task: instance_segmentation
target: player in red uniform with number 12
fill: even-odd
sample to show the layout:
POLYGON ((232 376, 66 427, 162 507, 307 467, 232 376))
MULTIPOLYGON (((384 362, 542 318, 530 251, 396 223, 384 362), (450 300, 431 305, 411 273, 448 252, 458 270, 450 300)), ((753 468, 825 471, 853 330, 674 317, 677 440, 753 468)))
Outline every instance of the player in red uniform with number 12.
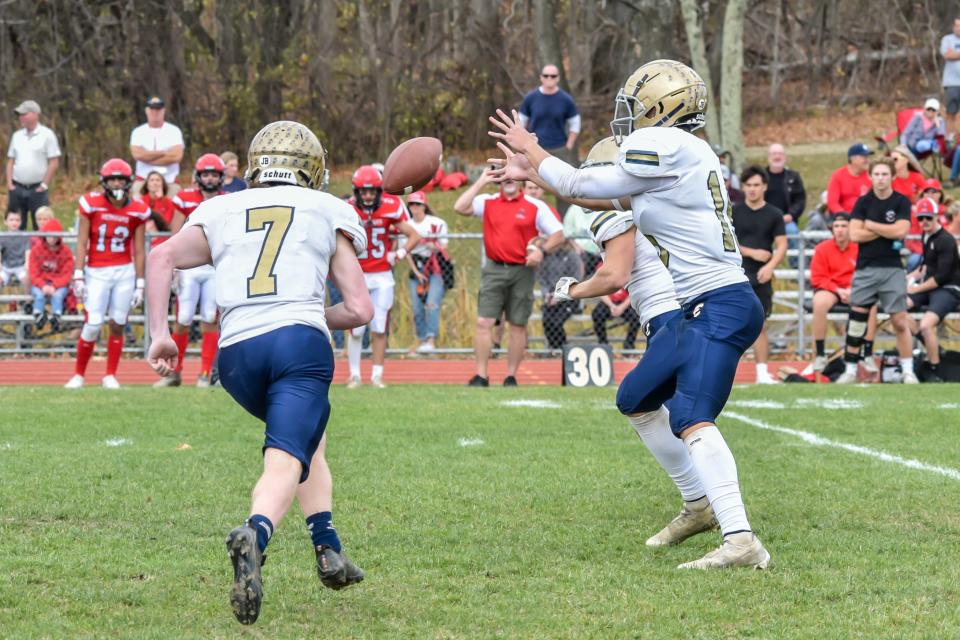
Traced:
POLYGON ((100 170, 100 180, 103 190, 90 192, 79 198, 79 222, 77 238, 77 268, 74 274, 74 288, 77 298, 84 301, 86 317, 78 342, 75 374, 64 387, 79 390, 84 384, 84 376, 105 318, 109 321, 106 374, 101 383, 107 389, 120 389, 116 374, 122 352, 124 327, 130 309, 142 303, 144 286, 144 224, 150 216, 150 210, 144 201, 131 199, 129 194, 133 173, 129 163, 115 157, 107 161, 100 170))

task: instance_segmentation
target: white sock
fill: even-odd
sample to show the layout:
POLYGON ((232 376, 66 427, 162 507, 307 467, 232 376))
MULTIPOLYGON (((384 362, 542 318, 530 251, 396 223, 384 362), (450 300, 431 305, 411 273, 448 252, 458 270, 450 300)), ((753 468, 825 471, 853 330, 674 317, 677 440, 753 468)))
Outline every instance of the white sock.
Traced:
POLYGON ((765 363, 756 363, 756 373, 757 377, 764 377, 769 376, 768 365, 765 363))
POLYGON ((845 373, 850 373, 856 375, 858 367, 858 363, 845 362, 845 373))
POLYGON ((901 358, 900 361, 901 369, 903 374, 912 373, 914 372, 914 362, 912 357, 907 358, 901 358))
POLYGON ((382 365, 372 365, 372 378, 382 378, 383 374, 384 366, 382 365))
POLYGON ((348 340, 347 349, 350 372, 350 377, 354 377, 359 378, 361 371, 360 367, 362 347, 362 338, 355 338, 352 333, 348 333, 348 340))
POLYGON ((659 410, 628 417, 629 421, 638 435, 659 464, 675 483, 684 501, 689 502, 705 497, 706 493, 694 468, 686 447, 681 440, 672 433, 669 423, 669 412, 662 406, 659 410))
POLYGON ((685 438, 684 442, 688 450, 693 465, 699 476, 724 536, 730 533, 751 530, 746 514, 740 491, 735 460, 717 426, 707 426, 699 429, 685 438))

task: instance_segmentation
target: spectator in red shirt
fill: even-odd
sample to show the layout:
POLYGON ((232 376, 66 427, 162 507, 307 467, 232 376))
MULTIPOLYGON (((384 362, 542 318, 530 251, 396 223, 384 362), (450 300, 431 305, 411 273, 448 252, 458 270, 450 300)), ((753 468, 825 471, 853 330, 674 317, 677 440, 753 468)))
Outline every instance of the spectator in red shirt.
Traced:
MULTIPOLYGON (((168 186, 164 178, 159 172, 152 171, 147 175, 144 185, 144 194, 140 198, 149 206, 151 213, 151 219, 147 221, 145 228, 146 232, 151 233, 159 231, 169 231, 175 211, 173 201, 168 195, 168 186)), ((151 240, 151 247, 154 248, 166 240, 166 236, 151 240)))
POLYGON ((857 200, 871 190, 872 184, 867 169, 869 156, 874 153, 863 143, 858 143, 851 146, 848 150, 848 163, 834 171, 829 181, 827 191, 827 206, 830 213, 851 212, 857 200))
POLYGON ((628 327, 623 344, 623 349, 630 350, 635 348, 636 336, 640 327, 640 319, 630 303, 629 295, 626 289, 622 288, 613 294, 602 296, 594 308, 591 314, 594 332, 599 343, 604 344, 608 343, 606 327, 607 322, 616 318, 622 318, 628 327))
POLYGON ((509 327, 508 370, 503 386, 517 386, 516 373, 526 348, 526 326, 532 311, 536 268, 542 263, 544 255, 564 242, 562 223, 543 201, 526 197, 517 181, 505 180, 497 194, 481 194, 480 190, 492 182, 489 168, 485 169, 480 178, 460 195, 454 205, 454 210, 461 215, 482 217, 484 247, 487 259, 482 271, 478 300, 478 316, 474 341, 477 372, 468 385, 489 387, 488 363, 492 342, 491 331, 497 318, 505 311, 509 327), (541 246, 537 241, 539 236, 547 236, 541 246))
MULTIPOLYGON (((33 310, 37 328, 41 328, 47 323, 46 302, 50 302, 52 315, 51 328, 55 331, 59 330, 60 318, 64 310, 64 301, 67 297, 74 267, 74 255, 70 248, 65 245, 60 236, 48 236, 32 247, 29 256, 29 271, 34 301, 33 310)), ((41 231, 49 233, 62 232, 62 225, 55 218, 48 221, 41 227, 41 231)))
MULTIPOLYGON (((828 327, 827 314, 838 304, 848 305, 852 281, 858 253, 859 245, 850 241, 849 229, 850 215, 842 212, 834 216, 831 228, 833 238, 817 245, 810 266, 811 274, 810 278, 814 293, 812 304, 813 314, 812 330, 816 351, 816 357, 812 367, 814 371, 821 371, 826 367, 825 342, 828 327)), ((867 329, 866 340, 872 344, 876 329, 876 306, 871 311, 867 329)))
POLYGON ((926 181, 923 177, 920 167, 916 163, 912 155, 905 145, 898 145, 889 155, 894 162, 895 170, 892 185, 893 190, 906 196, 912 203, 916 203, 926 186, 926 181))

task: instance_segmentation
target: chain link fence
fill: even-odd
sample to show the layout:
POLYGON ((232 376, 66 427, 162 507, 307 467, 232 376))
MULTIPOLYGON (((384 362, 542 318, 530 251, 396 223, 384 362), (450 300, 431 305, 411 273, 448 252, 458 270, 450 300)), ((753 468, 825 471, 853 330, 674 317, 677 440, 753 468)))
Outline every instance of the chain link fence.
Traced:
MULTIPOLYGON (((538 271, 535 287, 533 312, 528 324, 528 352, 541 355, 558 355, 565 344, 607 342, 616 354, 640 354, 645 344, 635 313, 619 297, 555 303, 551 295, 555 281, 565 275, 588 277, 597 267, 601 259, 571 240, 556 253, 548 255, 538 271)), ((809 262, 816 244, 831 236, 826 232, 803 232, 791 236, 787 260, 775 271, 773 312, 769 320, 771 351, 783 358, 808 358, 812 342, 810 334, 812 289, 809 284, 809 262)), ((441 237, 448 239, 447 250, 454 263, 454 287, 444 291, 439 303, 439 330, 431 356, 472 354, 477 310, 477 296, 484 257, 481 233, 451 233, 441 237)), ((71 297, 59 328, 54 329, 48 324, 41 329, 36 327, 32 297, 22 284, 12 284, 0 291, 0 355, 73 353, 83 317, 81 304, 71 297)), ((424 333, 416 331, 438 296, 430 297, 429 288, 419 287, 405 263, 394 267, 395 285, 394 305, 390 315, 388 353, 398 355, 416 352, 424 333)), ((144 355, 149 346, 149 336, 145 329, 145 309, 133 309, 128 320, 125 353, 144 355)), ((832 313, 827 316, 834 328, 828 334, 828 347, 841 347, 846 313, 832 313)), ((960 315, 953 313, 941 328, 949 348, 956 339, 960 315)), ((32 237, 58 235, 73 249, 76 241, 75 233, 18 232, 6 235, 32 237)), ((880 314, 881 325, 877 340, 879 348, 892 347, 893 337, 887 326, 885 314, 880 314)), ((191 354, 199 353, 199 318, 195 318, 191 333, 191 354)), ((343 347, 343 333, 334 332, 336 347, 343 347)), ((148 252, 151 240, 169 233, 146 234, 148 252)), ((175 301, 171 299, 169 319, 172 323, 175 301)))

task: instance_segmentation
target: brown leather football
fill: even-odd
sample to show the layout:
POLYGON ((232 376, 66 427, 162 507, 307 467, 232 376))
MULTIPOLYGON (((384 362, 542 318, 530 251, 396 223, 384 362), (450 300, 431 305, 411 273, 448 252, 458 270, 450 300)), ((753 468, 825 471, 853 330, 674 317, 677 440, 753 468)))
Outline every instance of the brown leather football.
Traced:
POLYGON ((418 137, 403 142, 392 151, 386 161, 383 174, 383 190, 394 195, 405 195, 421 189, 434 177, 440 164, 442 153, 442 142, 434 137, 418 137))

